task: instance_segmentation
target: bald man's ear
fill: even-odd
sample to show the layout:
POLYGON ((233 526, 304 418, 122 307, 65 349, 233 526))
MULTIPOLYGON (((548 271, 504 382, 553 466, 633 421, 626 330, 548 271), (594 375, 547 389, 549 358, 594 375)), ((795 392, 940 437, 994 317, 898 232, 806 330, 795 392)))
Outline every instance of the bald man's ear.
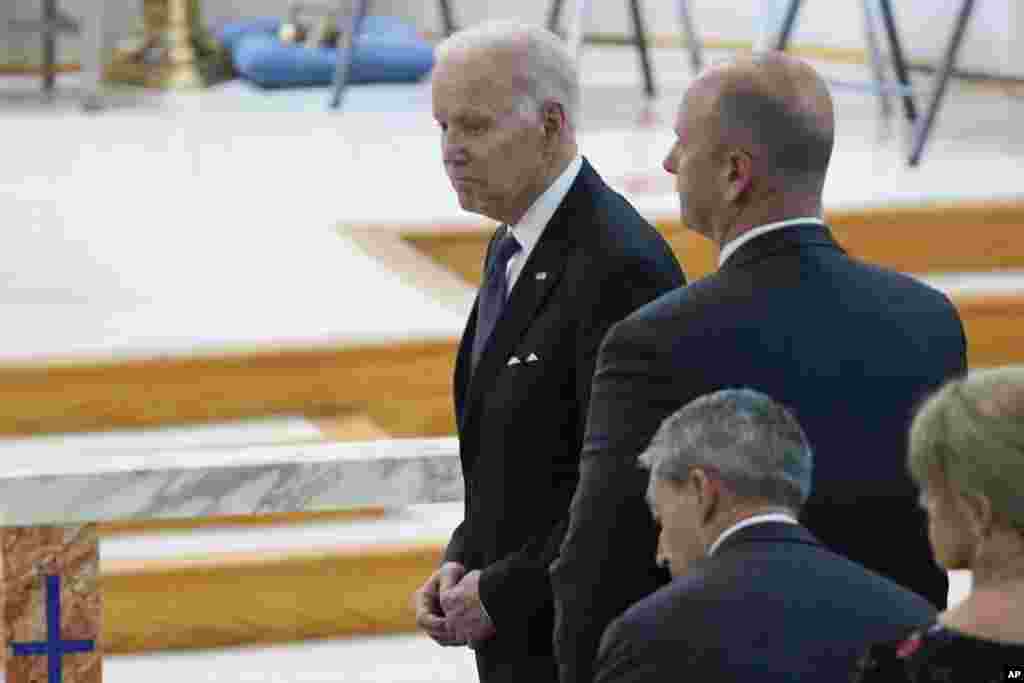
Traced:
POLYGON ((739 149, 734 149, 727 153, 725 166, 723 170, 724 176, 724 194, 726 199, 731 202, 739 200, 748 190, 752 184, 754 169, 754 161, 752 156, 746 151, 739 149))

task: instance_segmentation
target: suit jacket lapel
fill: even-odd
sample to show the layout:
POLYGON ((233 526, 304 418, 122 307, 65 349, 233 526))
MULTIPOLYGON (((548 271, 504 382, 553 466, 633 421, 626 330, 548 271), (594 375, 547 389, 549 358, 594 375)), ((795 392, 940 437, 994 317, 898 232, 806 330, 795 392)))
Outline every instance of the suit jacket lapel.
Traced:
POLYGON ((513 288, 501 317, 496 325, 489 342, 469 380, 469 387, 466 410, 471 411, 477 407, 481 393, 491 385, 506 362, 509 355, 529 327, 537 312, 558 283, 565 267, 568 242, 563 237, 549 232, 553 225, 549 225, 521 272, 513 288), (546 273, 541 279, 536 278, 539 273, 546 273))
MULTIPOLYGON (((591 175, 597 176, 585 159, 580 173, 561 204, 550 220, 514 285, 501 318, 498 322, 472 376, 467 378, 469 384, 462 422, 464 425, 479 406, 481 396, 492 384, 516 346, 559 281, 564 271, 573 237, 571 223, 586 224, 586 215, 590 213, 586 199, 591 175)), ((464 375, 469 373, 469 358, 467 354, 460 362, 464 375)), ((470 318, 470 324, 475 324, 476 306, 470 318)))

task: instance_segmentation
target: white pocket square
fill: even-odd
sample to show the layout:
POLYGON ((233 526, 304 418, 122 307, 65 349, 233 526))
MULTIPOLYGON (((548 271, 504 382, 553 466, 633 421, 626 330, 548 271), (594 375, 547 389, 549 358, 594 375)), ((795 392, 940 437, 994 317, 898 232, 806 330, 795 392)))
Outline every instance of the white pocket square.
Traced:
POLYGON ((507 366, 517 365, 521 363, 520 359, 519 358, 515 356, 511 356, 507 362, 507 366))
POLYGON ((526 362, 529 363, 537 362, 539 359, 535 353, 530 353, 528 357, 526 358, 526 362))

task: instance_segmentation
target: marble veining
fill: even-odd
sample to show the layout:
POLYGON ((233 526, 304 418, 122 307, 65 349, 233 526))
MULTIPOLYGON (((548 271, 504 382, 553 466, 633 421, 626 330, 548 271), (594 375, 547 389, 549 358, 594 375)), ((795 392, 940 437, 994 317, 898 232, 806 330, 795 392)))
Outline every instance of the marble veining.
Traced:
POLYGON ((115 457, 91 454, 64 462, 17 463, 0 467, 0 525, 62 524, 125 519, 176 518, 339 509, 369 505, 399 506, 458 501, 464 496, 456 438, 269 446, 247 449, 205 449, 115 457))

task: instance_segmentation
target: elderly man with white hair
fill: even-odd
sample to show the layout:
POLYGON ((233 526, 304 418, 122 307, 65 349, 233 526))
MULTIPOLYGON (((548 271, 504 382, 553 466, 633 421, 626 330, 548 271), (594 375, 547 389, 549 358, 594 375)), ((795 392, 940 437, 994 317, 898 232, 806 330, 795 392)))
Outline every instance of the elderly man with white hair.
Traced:
POLYGON ((553 602, 547 569, 560 545, 579 474, 579 461, 597 349, 609 327, 659 295, 684 284, 683 274, 665 239, 620 195, 608 187, 578 150, 579 87, 574 62, 560 39, 542 28, 502 22, 484 24, 455 34, 440 45, 433 80, 433 113, 439 127, 444 167, 463 208, 501 223, 486 250, 483 280, 455 361, 454 397, 465 491, 465 518, 452 535, 440 567, 415 594, 418 625, 441 645, 467 645, 475 650, 480 679, 486 683, 558 681, 553 652, 553 602))

